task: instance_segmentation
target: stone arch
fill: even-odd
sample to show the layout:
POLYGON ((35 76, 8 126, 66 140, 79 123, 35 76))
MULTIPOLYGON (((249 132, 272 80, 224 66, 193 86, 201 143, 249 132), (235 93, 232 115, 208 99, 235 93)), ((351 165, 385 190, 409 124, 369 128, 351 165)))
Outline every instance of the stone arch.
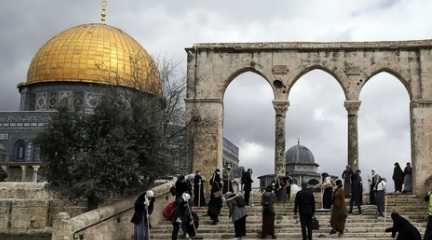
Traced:
POLYGON ((347 99, 349 95, 348 94, 348 89, 343 83, 343 78, 333 71, 329 70, 327 67, 320 65, 313 65, 302 69, 299 73, 296 74, 292 81, 290 81, 287 92, 287 96, 288 98, 292 88, 299 79, 303 76, 315 70, 320 70, 332 76, 339 84, 344 94, 345 99, 347 99))
POLYGON ((256 74, 261 77, 268 83, 272 90, 274 98, 276 95, 275 88, 271 81, 265 74, 258 70, 252 67, 245 67, 243 68, 237 69, 237 70, 230 74, 228 78, 224 81, 224 84, 222 94, 222 99, 224 98, 226 91, 230 84, 238 77, 245 73, 250 72, 256 74))
POLYGON ((398 72, 388 67, 381 67, 383 68, 379 68, 373 71, 369 74, 367 76, 359 88, 359 91, 358 96, 360 96, 361 92, 366 84, 369 80, 378 75, 382 73, 386 73, 391 75, 398 79, 400 83, 404 86, 408 94, 410 100, 412 100, 412 92, 410 87, 410 83, 398 72))

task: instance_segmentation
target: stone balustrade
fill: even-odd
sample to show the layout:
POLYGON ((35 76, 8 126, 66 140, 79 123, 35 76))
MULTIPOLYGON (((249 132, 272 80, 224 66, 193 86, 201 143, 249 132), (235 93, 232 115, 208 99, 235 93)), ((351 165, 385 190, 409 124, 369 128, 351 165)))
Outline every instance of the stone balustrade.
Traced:
POLYGON ((7 177, 6 181, 11 182, 38 182, 40 179, 39 173, 40 165, 40 161, 32 162, 9 161, 7 162, 0 162, 0 166, 8 175, 8 179, 7 177))
MULTIPOLYGON (((72 218, 65 212, 60 213, 57 215, 53 225, 52 240, 73 240, 77 239, 84 240, 110 240, 131 239, 133 232, 133 225, 130 221, 134 211, 134 204, 136 196, 120 201, 111 205, 99 208, 82 214, 72 218)), ((157 225, 162 219, 162 210, 170 200, 170 189, 175 182, 175 180, 168 182, 152 188, 155 194, 156 199, 154 205, 154 209, 151 220, 153 226, 157 225)))

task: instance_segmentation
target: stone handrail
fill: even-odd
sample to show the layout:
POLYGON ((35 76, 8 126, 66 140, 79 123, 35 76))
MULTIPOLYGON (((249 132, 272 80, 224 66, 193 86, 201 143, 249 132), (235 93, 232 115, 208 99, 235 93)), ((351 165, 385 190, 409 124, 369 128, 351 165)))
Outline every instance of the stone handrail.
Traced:
MULTIPOLYGON (((85 213, 72 218, 65 212, 59 213, 56 217, 53 228, 52 240, 92 240, 101 239, 108 240, 131 239, 133 231, 133 226, 130 220, 134 211, 134 204, 136 197, 135 196, 111 205, 99 208, 85 213)), ((152 188, 154 192, 156 200, 154 204, 154 210, 151 219, 152 224, 155 225, 162 219, 162 210, 166 205, 170 198, 170 188, 174 184, 176 179, 152 188)))

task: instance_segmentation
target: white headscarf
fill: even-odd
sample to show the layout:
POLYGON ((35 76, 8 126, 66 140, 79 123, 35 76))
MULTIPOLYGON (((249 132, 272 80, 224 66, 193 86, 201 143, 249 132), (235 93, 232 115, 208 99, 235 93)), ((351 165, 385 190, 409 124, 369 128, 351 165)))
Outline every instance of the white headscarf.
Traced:
POLYGON ((150 204, 150 200, 149 199, 154 197, 154 192, 152 190, 148 190, 145 195, 145 198, 144 203, 147 208, 150 204))
POLYGON ((188 202, 190 199, 190 194, 189 194, 185 192, 185 193, 182 194, 182 199, 186 202, 188 202))

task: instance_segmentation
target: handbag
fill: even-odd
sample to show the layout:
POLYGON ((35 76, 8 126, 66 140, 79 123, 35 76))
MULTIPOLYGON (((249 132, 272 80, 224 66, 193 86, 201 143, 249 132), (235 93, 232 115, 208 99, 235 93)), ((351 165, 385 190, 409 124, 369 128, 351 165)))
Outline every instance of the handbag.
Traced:
POLYGON ((175 214, 174 215, 175 211, 175 203, 174 201, 169 203, 168 203, 163 210, 162 215, 163 213, 164 218, 168 220, 172 220, 175 214))
POLYGON ((312 220, 312 230, 319 230, 320 227, 318 219, 315 217, 313 217, 312 220))

